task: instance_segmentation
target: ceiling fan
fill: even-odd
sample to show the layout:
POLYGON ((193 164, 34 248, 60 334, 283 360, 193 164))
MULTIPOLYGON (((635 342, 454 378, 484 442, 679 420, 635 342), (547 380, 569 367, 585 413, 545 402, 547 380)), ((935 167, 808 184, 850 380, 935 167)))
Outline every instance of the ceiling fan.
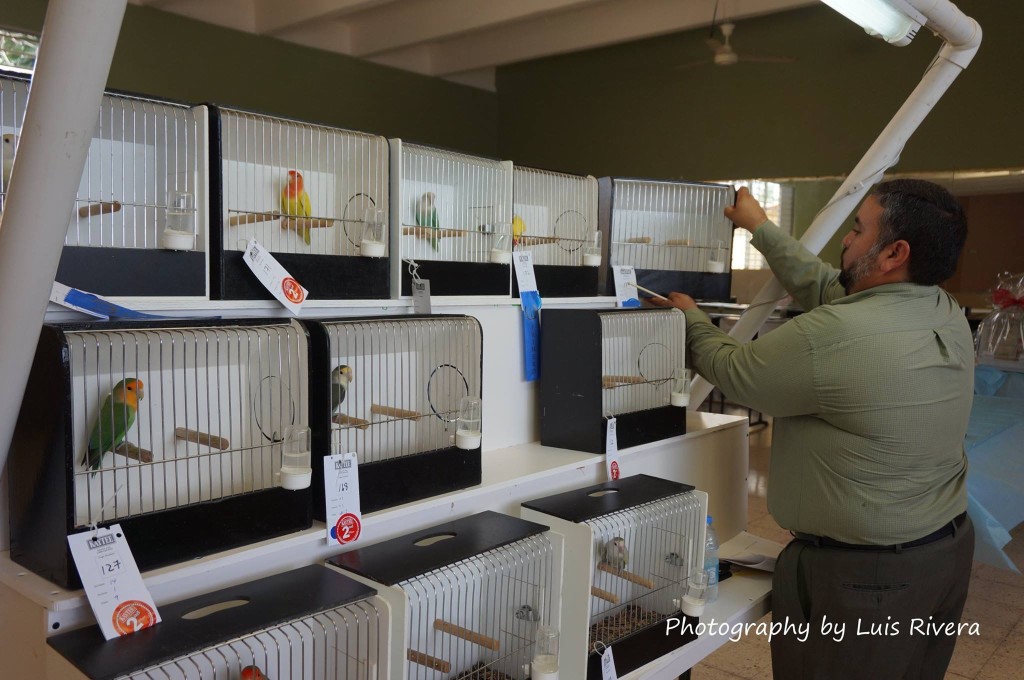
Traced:
POLYGON ((683 69, 712 64, 719 66, 729 66, 741 61, 745 63, 793 63, 797 61, 794 57, 783 57, 742 55, 738 54, 732 46, 730 41, 735 29, 735 24, 728 21, 718 25, 724 40, 719 40, 714 37, 715 24, 712 24, 711 33, 705 42, 713 53, 713 57, 709 59, 704 59, 676 66, 675 69, 683 69))

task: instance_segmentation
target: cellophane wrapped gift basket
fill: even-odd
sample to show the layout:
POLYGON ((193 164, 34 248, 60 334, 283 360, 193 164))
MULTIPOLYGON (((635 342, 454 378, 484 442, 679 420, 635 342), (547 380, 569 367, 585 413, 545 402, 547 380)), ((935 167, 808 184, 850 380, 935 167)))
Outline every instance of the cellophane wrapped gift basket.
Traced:
POLYGON ((992 365, 1009 370, 1024 371, 1024 273, 1005 273, 1000 275, 992 296, 994 310, 982 320, 975 334, 976 355, 979 363, 992 365))

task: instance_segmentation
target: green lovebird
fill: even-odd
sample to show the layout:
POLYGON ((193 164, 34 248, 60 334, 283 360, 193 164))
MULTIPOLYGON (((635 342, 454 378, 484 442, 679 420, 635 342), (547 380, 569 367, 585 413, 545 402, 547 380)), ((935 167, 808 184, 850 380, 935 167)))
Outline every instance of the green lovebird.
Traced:
POLYGON ((104 401, 90 434, 88 449, 82 461, 82 465, 86 465, 92 470, 96 470, 100 467, 104 454, 108 451, 113 451, 125 441, 127 433, 134 424, 138 408, 138 401, 144 397, 144 383, 136 378, 126 378, 115 385, 111 392, 104 401))
POLYGON ((347 365, 342 364, 335 368, 331 374, 332 390, 331 396, 332 400, 332 416, 337 414, 340 406, 345 399, 348 387, 354 379, 354 375, 352 369, 347 365))
POLYGON ((431 245, 433 250, 438 251, 438 242, 439 222, 435 202, 435 194, 431 192, 427 192, 421 196, 417 203, 414 216, 417 226, 423 226, 432 228, 431 245))

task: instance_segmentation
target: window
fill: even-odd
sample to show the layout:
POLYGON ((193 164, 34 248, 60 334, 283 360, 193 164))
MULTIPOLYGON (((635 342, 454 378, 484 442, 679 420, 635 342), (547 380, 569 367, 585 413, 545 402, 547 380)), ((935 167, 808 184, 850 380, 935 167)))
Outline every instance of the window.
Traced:
POLYGON ((39 41, 39 37, 3 29, 0 29, 0 68, 30 73, 34 67, 39 41))
MULTIPOLYGON (((734 180, 723 182, 739 187, 747 187, 751 193, 761 204, 770 219, 787 233, 792 233, 793 209, 793 188, 779 183, 760 180, 734 180)), ((744 229, 735 229, 733 234, 732 269, 744 269, 748 270, 767 269, 767 264, 761 254, 750 245, 752 234, 744 229)))

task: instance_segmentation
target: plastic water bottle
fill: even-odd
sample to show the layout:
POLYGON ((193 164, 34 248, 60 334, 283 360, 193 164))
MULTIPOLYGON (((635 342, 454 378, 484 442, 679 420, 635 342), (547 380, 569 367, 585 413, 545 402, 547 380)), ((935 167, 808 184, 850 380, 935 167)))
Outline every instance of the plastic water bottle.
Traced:
POLYGON ((716 601, 718 596, 719 562, 718 557, 719 544, 716 532, 712 524, 712 516, 708 515, 707 520, 704 560, 704 570, 708 575, 708 582, 706 600, 708 604, 716 601))

